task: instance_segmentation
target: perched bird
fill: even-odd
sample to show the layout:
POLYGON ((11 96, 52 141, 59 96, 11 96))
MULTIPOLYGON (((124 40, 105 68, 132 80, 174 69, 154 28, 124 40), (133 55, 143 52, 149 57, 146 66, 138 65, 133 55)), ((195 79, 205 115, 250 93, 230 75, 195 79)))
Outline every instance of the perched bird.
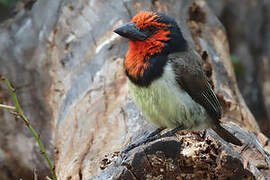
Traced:
POLYGON ((124 25, 114 30, 114 32, 125 38, 129 39, 129 47, 124 62, 124 66, 125 72, 128 77, 128 83, 130 94, 136 105, 143 113, 146 119, 158 127, 163 128, 179 128, 185 130, 200 130, 208 128, 212 128, 221 138, 233 144, 241 146, 241 141, 221 126, 220 121, 222 113, 221 107, 218 100, 201 67, 201 58, 188 44, 175 20, 164 14, 151 12, 141 11, 132 18, 131 22, 124 25))

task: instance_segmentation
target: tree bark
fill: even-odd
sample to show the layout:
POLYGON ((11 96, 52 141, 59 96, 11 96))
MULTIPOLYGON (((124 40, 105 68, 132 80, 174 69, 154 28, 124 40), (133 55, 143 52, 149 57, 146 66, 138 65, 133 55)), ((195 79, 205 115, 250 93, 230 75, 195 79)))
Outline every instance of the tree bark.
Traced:
MULTIPOLYGON (((270 152, 269 141, 260 131, 259 127, 246 105, 238 89, 230 59, 230 53, 224 28, 203 0, 191 1, 180 1, 176 0, 166 1, 161 0, 149 1, 83 1, 46 0, 48 1, 37 1, 30 10, 22 10, 11 20, 4 22, 0 29, 0 44, 1 60, 0 72, 11 80, 16 88, 23 108, 31 122, 38 130, 47 148, 52 151, 54 145, 56 171, 58 179, 181 179, 242 177, 248 179, 254 178, 261 179, 266 178, 269 174, 270 160, 266 154, 270 152), (119 153, 124 147, 151 132, 155 128, 146 122, 129 97, 125 76, 122 66, 124 55, 127 50, 127 41, 114 34, 112 30, 127 21, 141 9, 163 12, 176 19, 180 25, 186 39, 202 56, 204 68, 222 105, 224 125, 246 144, 241 147, 236 147, 223 141, 211 130, 207 130, 205 134, 197 132, 181 132, 174 137, 162 139, 137 147, 128 153, 125 158, 119 157, 119 153)), ((1 165, 0 174, 0 179, 8 179, 11 175, 15 178, 20 177, 30 180, 32 168, 37 167, 41 177, 49 174, 31 136, 19 121, 14 121, 10 115, 1 111, 1 117, 0 146, 0 156, 3 160, 1 165), (17 170, 23 168, 23 173, 17 170)), ((1 85, 0 97, 5 97, 3 103, 10 104, 10 99, 1 85)))
POLYGON ((270 111, 269 113, 270 106, 269 85, 270 81, 268 77, 270 73, 270 40, 269 35, 270 25, 270 1, 266 0, 258 1, 252 1, 240 0, 236 1, 230 0, 223 0, 219 1, 211 0, 207 0, 207 1, 221 21, 226 28, 230 46, 231 54, 237 58, 234 64, 236 70, 238 85, 242 95, 251 111, 255 117, 262 131, 266 136, 270 137, 270 111))

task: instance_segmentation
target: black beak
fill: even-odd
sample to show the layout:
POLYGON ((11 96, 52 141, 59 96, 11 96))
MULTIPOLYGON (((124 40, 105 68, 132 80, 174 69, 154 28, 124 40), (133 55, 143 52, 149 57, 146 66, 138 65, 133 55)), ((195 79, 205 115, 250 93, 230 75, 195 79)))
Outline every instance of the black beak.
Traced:
POLYGON ((118 34, 123 37, 127 38, 134 41, 142 41, 146 39, 147 37, 147 35, 142 32, 137 28, 135 24, 131 23, 127 23, 129 24, 125 24, 121 26, 114 30, 114 32, 118 34))

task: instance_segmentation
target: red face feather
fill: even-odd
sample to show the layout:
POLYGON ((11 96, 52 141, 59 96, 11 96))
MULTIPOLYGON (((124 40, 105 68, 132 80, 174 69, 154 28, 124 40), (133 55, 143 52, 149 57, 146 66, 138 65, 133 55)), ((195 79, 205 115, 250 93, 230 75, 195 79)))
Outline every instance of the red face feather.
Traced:
POLYGON ((131 22, 135 24, 140 30, 149 26, 153 26, 158 30, 154 32, 155 33, 143 41, 134 41, 130 40, 129 43, 129 47, 124 64, 124 66, 127 71, 129 75, 136 79, 140 76, 143 76, 144 70, 148 67, 150 62, 148 61, 149 57, 157 53, 161 52, 164 45, 161 41, 166 41, 170 39, 167 37, 170 33, 170 31, 166 30, 170 25, 163 23, 158 22, 158 18, 160 18, 155 13, 142 11, 132 18, 131 22))

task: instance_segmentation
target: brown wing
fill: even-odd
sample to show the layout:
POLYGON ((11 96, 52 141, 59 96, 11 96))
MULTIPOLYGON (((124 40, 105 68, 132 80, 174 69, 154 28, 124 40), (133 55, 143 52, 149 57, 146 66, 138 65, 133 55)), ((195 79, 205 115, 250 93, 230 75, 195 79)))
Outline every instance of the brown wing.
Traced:
POLYGON ((201 67, 200 62, 200 56, 191 51, 187 52, 176 53, 169 55, 169 61, 173 64, 173 68, 176 74, 176 80, 181 87, 191 96, 194 101, 203 106, 212 118, 218 122, 221 117, 221 107, 217 98, 215 94, 207 80, 207 78, 204 73, 201 67))

